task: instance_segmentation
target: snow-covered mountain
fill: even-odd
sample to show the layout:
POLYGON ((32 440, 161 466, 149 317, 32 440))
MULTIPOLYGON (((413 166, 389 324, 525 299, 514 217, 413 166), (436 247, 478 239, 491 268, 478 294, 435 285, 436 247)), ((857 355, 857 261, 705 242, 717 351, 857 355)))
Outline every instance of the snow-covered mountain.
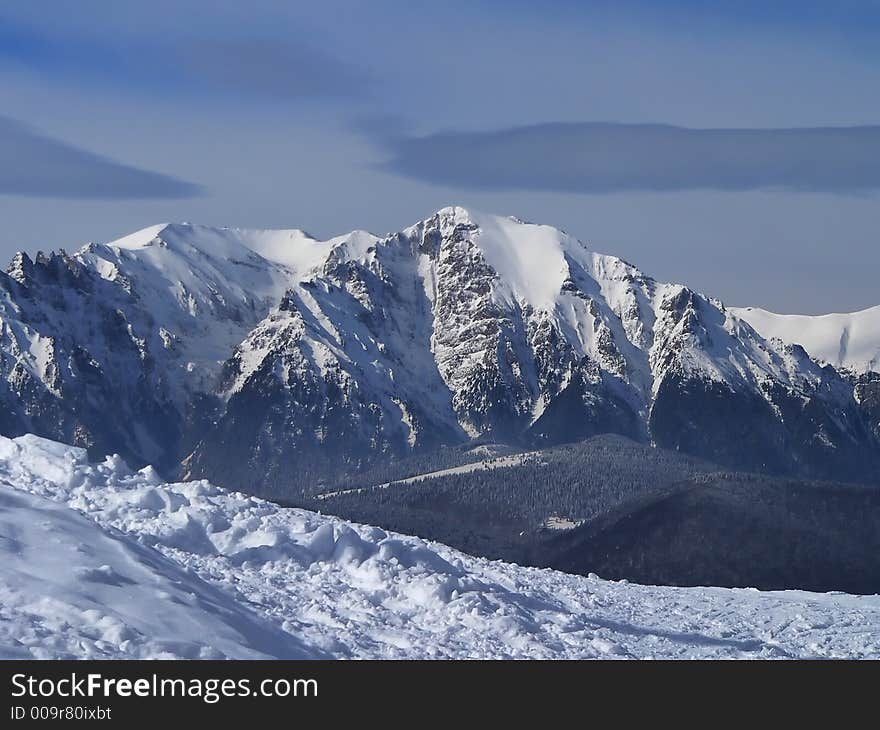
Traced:
POLYGON ((758 308, 749 307, 733 309, 738 316, 746 320, 766 338, 778 338, 786 342, 800 344, 814 357, 839 368, 844 368, 857 373, 870 372, 880 372, 880 305, 853 313, 838 313, 814 316, 806 315, 777 314, 758 308))
POLYGON ((880 461, 880 426, 846 376, 811 359, 802 347, 765 338, 740 314, 684 286, 658 282, 616 257, 602 255, 555 228, 451 207, 399 233, 380 238, 361 231, 321 242, 300 231, 246 231, 186 225, 157 226, 105 245, 89 245, 72 255, 17 256, 0 280, 0 432, 9 435, 31 432, 92 448, 93 453, 120 452, 135 464, 154 463, 165 472, 207 477, 277 495, 364 465, 474 439, 490 439, 525 446, 552 444, 610 431, 745 468, 853 479, 875 479, 880 461))
POLYGON ((0 657, 7 658, 731 658, 880 658, 880 601, 879 597, 744 589, 650 587, 472 558, 446 546, 298 509, 286 509, 254 497, 217 488, 206 482, 164 483, 152 468, 130 471, 118 456, 89 464, 85 451, 31 436, 0 440, 0 657))

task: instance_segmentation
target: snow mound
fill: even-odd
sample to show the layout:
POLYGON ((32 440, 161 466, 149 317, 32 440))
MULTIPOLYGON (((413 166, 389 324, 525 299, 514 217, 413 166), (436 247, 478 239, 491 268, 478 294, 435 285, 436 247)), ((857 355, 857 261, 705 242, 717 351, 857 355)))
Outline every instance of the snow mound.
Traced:
POLYGON ((75 511, 34 495, 0 489, 0 654, 4 658, 62 659, 67 658, 115 659, 161 658, 224 659, 313 658, 322 654, 305 648, 296 638, 271 624, 228 594, 213 587, 179 565, 128 536, 103 528, 75 511))
POLYGON ((4 656, 322 656, 369 658, 697 658, 880 657, 880 598, 796 592, 762 593, 750 590, 651 587, 605 581, 474 558, 444 546, 219 489, 204 481, 164 484, 150 467, 133 472, 116 456, 91 465, 82 450, 30 436, 0 440, 0 544, 3 548, 0 653, 4 656))

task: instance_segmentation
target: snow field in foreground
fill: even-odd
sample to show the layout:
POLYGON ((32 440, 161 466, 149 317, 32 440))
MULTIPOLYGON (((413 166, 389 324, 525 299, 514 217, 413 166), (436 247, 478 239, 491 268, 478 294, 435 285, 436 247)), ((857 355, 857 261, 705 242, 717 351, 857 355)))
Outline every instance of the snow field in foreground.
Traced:
POLYGON ((140 657, 541 658, 751 658, 830 657, 880 658, 880 597, 706 588, 649 587, 523 567, 471 557, 448 547, 222 490, 204 481, 164 484, 151 468, 132 472, 117 456, 89 465, 85 451, 31 436, 0 440, 0 654, 4 657, 140 657))

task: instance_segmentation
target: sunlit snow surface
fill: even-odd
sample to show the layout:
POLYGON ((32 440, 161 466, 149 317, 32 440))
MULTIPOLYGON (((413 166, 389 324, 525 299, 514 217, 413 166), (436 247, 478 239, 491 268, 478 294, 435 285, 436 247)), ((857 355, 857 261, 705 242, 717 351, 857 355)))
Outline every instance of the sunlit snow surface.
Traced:
POLYGON ((747 321, 765 338, 778 338, 784 342, 800 344, 813 356, 837 367, 842 367, 858 372, 871 371, 880 372, 880 305, 857 312, 816 315, 795 315, 777 314, 758 308, 733 308, 736 314, 747 321))
POLYGON ((0 650, 2 657, 184 657, 497 658, 880 657, 880 597, 703 588, 678 589, 618 583, 473 558, 444 546, 301 510, 286 509, 246 495, 224 491, 203 481, 164 485, 150 468, 134 473, 115 457, 91 466, 82 450, 30 436, 0 440, 0 650))

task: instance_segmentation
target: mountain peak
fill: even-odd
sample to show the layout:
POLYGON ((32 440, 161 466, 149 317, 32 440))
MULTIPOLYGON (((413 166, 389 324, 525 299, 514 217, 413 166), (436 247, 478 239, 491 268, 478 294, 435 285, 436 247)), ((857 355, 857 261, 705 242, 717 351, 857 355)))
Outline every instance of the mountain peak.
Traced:
POLYGON ((462 221, 472 221, 472 213, 467 207, 456 205, 449 205, 443 207, 436 212, 435 215, 445 217, 451 217, 456 218, 462 221))
POLYGON ((796 342, 804 346, 811 355, 838 368, 846 368, 856 372, 877 371, 880 367, 880 343, 876 334, 880 328, 880 305, 856 312, 815 315, 779 314, 755 307, 731 308, 737 315, 748 322, 765 338, 777 338, 785 342, 796 342))
MULTIPOLYGON (((321 240, 301 229, 250 229, 219 227, 188 223, 165 223, 148 227, 106 244, 111 249, 119 251, 142 252, 155 248, 165 249, 185 259, 194 256, 207 257, 217 262, 228 262, 251 265, 262 259, 269 264, 282 267, 295 277, 304 275, 322 264, 333 250, 344 246, 358 252, 377 242, 379 238, 365 231, 357 230, 325 240, 321 240)), ((158 253, 142 254, 150 258, 161 257, 158 253)))
POLYGON ((488 214, 459 206, 448 206, 440 210, 427 223, 437 219, 442 233, 448 237, 459 227, 472 229, 465 235, 468 241, 482 256, 485 261, 498 275, 498 293, 504 298, 539 309, 553 309, 565 282, 570 278, 569 256, 583 264, 587 250, 582 243, 555 227, 524 222, 518 218, 488 214))
POLYGON ((172 227, 173 224, 167 223, 162 223, 149 226, 107 243, 108 247, 109 246, 127 250, 136 250, 148 247, 157 241, 168 228, 172 227))
MULTIPOLYGON (((479 437, 542 445, 611 431, 700 455, 726 455, 726 463, 809 472, 807 458, 820 461, 811 473, 854 473, 875 463, 853 450, 873 454, 879 444, 866 418, 873 394, 854 400, 853 389, 837 374, 767 340, 717 302, 681 286, 657 282, 617 258, 599 254, 557 228, 450 205, 408 229, 381 239, 362 230, 321 241, 303 231, 220 228, 183 223, 160 223, 107 244, 91 244, 72 256, 18 257, 12 268, 23 287, 4 279, 0 311, 0 429, 30 431, 164 465, 233 481, 244 470, 263 472, 265 486, 290 487, 293 462, 303 474, 320 474, 479 437), (804 442, 796 428, 802 411, 814 425, 806 436, 825 446, 804 442), (751 414, 736 421, 729 413, 751 414)), ((851 357, 862 340, 861 321, 846 323, 847 340, 836 347, 851 357)), ((865 319, 867 343, 876 324, 865 319)))

